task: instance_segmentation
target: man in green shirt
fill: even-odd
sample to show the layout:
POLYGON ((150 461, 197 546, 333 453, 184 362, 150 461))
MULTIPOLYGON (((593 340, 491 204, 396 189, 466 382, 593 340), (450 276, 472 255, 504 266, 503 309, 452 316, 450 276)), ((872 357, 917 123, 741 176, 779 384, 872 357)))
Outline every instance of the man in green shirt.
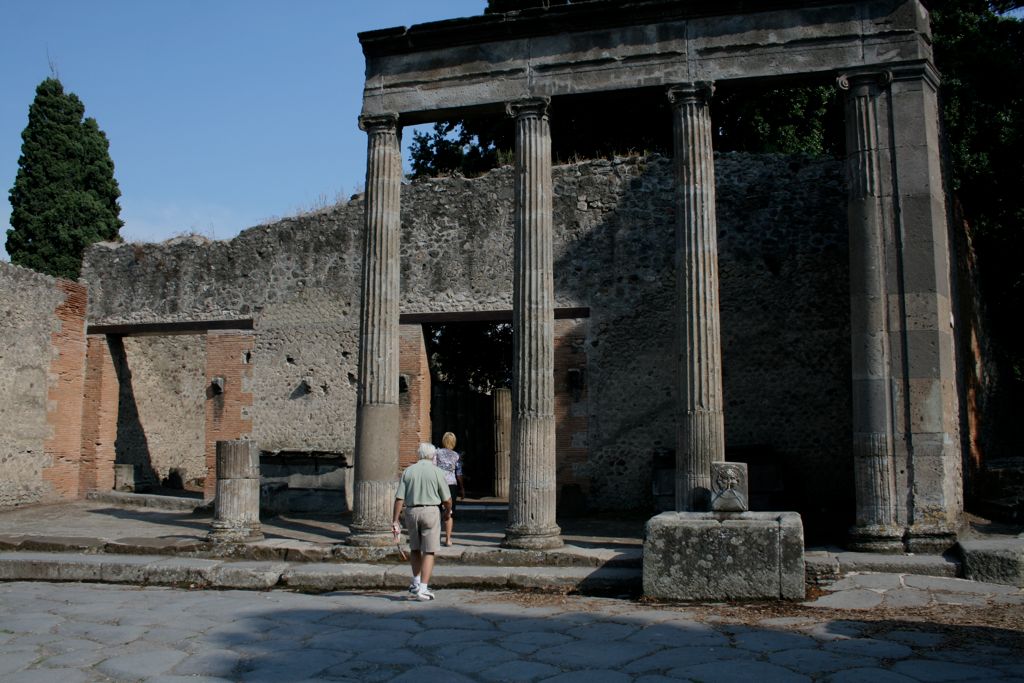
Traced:
POLYGON ((419 601, 434 600, 434 594, 429 588, 429 581, 434 565, 435 553, 439 550, 441 522, 440 505, 444 507, 445 520, 451 516, 451 495, 443 472, 432 463, 436 449, 431 443, 420 443, 418 450, 418 461, 403 472, 397 491, 393 509, 392 529, 397 538, 401 529, 399 521, 405 507, 405 523, 410 545, 410 561, 413 577, 409 590, 419 601))

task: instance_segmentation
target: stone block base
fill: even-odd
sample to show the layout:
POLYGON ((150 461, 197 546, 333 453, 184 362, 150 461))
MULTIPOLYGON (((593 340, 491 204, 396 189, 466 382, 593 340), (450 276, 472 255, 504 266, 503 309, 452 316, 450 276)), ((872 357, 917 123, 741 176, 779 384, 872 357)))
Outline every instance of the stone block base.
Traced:
POLYGON ((959 549, 963 559, 964 578, 976 581, 1009 585, 1024 589, 1024 538, 1009 538, 1002 540, 965 540, 959 542, 959 549))
POLYGON ((802 599, 805 595, 804 545, 802 521, 798 513, 788 512, 698 513, 666 512, 651 518, 646 525, 643 555, 643 593, 650 597, 681 600, 802 599))

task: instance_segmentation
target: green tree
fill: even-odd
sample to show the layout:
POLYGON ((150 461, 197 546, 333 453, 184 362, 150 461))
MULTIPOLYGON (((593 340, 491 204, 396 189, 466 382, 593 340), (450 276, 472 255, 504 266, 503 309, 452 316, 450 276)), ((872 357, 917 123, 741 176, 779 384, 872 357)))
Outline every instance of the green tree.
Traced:
POLYGON ((91 242, 119 240, 120 219, 119 188, 114 176, 114 165, 109 155, 108 140, 93 118, 84 118, 85 107, 74 93, 66 93, 60 81, 49 77, 37 87, 35 98, 29 109, 28 123, 22 134, 23 144, 15 182, 9 193, 12 209, 6 247, 13 263, 55 276, 76 279, 80 271, 82 252, 91 242))

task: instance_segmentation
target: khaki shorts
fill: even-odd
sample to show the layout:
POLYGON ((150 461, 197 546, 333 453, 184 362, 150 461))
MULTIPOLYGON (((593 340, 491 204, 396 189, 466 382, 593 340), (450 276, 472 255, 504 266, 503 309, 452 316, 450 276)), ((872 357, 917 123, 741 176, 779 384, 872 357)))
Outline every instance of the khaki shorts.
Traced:
POLYGON ((408 507, 405 511, 405 524, 411 550, 429 553, 437 553, 440 548, 440 512, 437 506, 430 505, 426 506, 408 507))

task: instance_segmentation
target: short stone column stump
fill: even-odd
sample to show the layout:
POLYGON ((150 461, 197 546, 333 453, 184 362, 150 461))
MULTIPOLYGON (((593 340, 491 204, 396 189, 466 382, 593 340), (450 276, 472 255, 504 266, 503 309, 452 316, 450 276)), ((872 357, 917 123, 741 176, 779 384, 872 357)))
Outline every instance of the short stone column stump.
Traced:
POLYGON ((254 443, 244 440, 216 442, 216 496, 214 506, 215 513, 208 539, 215 542, 244 542, 264 539, 259 517, 260 483, 259 453, 254 443))
POLYGON ((643 590, 647 597, 693 601, 777 599, 801 599, 805 597, 804 541, 801 516, 794 512, 665 512, 650 519, 646 525, 643 552, 643 590))

